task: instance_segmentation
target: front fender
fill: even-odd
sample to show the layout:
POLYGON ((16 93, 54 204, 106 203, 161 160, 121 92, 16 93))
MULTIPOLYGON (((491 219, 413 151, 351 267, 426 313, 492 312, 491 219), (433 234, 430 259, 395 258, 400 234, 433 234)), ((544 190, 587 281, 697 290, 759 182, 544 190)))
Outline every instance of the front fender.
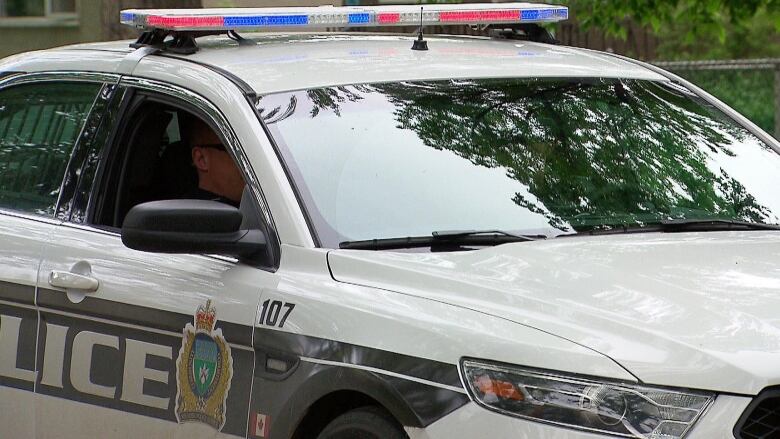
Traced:
POLYGON ((404 426, 423 428, 469 402, 463 387, 438 382, 445 380, 454 373, 457 380, 457 370, 452 366, 427 360, 408 357, 399 359, 397 354, 338 342, 267 330, 258 338, 264 341, 256 350, 255 380, 251 406, 253 413, 260 413, 271 419, 270 438, 287 438, 291 436, 311 407, 323 398, 338 393, 359 394, 379 404, 404 426), (383 366, 376 359, 383 356, 388 363, 384 366, 398 370, 398 366, 405 362, 408 366, 406 373, 425 376, 439 380, 435 381, 364 365, 368 363, 383 366), (280 361, 291 366, 287 373, 279 375, 268 369, 269 364, 281 364, 280 361), (316 349, 320 355, 331 358, 326 360, 308 357, 306 353, 316 349), (289 348, 283 351, 278 349, 282 344, 289 348), (296 355, 289 355, 291 351, 298 351, 296 355))

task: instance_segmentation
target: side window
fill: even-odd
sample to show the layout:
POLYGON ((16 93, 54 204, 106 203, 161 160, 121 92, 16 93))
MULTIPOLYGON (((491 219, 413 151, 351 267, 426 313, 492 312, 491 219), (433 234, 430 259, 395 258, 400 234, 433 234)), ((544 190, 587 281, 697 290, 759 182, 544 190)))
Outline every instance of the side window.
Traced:
POLYGON ((91 221, 94 225, 120 229, 126 215, 133 206, 150 201, 177 199, 198 199, 218 201, 238 207, 245 184, 241 173, 214 129, 204 118, 169 102, 141 94, 126 115, 116 138, 114 149, 107 159, 106 172, 91 221))
POLYGON ((70 156, 88 114, 100 88, 100 84, 90 83, 47 83, 16 85, 0 91, 0 208, 43 215, 52 216, 55 210, 62 180, 70 156))

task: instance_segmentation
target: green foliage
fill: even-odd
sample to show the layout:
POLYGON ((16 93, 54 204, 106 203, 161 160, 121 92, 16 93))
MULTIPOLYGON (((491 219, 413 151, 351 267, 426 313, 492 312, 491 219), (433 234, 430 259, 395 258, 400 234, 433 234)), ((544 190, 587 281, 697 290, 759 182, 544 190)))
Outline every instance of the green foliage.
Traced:
MULTIPOLYGON (((657 32, 662 32, 668 24, 683 22, 687 24, 693 35, 716 33, 722 42, 726 38, 726 25, 744 23, 749 21, 759 13, 769 14, 777 18, 780 13, 780 0, 628 0, 624 1, 602 0, 568 0, 585 26, 595 26, 612 34, 624 36, 626 31, 624 25, 626 19, 631 19, 643 25, 651 26, 657 32)), ((775 30, 780 32, 780 21, 775 21, 775 30)))
POLYGON ((696 84, 714 95, 758 125, 768 133, 774 134, 774 119, 775 111, 780 111, 780 109, 774 109, 774 97, 773 80, 774 72, 770 70, 732 70, 728 71, 718 70, 685 70, 674 72, 696 84))
POLYGON ((657 32, 659 39, 659 45, 657 49, 658 57, 665 60, 726 59, 763 58, 773 58, 780 57, 780 33, 776 29, 780 20, 780 13, 771 14, 764 10, 760 10, 752 17, 743 21, 726 24, 724 28, 726 37, 722 40, 719 32, 704 32, 692 33, 692 29, 688 22, 683 20, 665 24, 661 31, 657 32))

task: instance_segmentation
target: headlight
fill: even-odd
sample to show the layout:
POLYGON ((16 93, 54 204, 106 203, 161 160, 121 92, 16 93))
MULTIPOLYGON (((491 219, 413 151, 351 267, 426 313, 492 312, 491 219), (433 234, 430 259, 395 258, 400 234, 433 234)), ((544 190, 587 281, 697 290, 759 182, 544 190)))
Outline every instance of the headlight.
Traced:
POLYGON ((516 417, 593 432, 633 438, 654 439, 682 439, 715 397, 713 393, 674 390, 603 381, 567 376, 560 374, 487 363, 473 360, 463 360, 461 365, 464 379, 472 397, 477 403, 491 410, 516 417))

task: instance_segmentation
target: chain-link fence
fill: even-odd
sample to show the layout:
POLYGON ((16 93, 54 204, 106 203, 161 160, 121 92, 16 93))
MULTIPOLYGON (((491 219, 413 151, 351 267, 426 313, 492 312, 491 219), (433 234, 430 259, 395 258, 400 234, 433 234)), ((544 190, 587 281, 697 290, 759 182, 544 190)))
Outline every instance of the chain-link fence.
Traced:
POLYGON ((759 59, 755 60, 705 61, 660 62, 654 63, 691 81, 714 95, 744 115, 776 138, 780 140, 780 59, 759 59))

